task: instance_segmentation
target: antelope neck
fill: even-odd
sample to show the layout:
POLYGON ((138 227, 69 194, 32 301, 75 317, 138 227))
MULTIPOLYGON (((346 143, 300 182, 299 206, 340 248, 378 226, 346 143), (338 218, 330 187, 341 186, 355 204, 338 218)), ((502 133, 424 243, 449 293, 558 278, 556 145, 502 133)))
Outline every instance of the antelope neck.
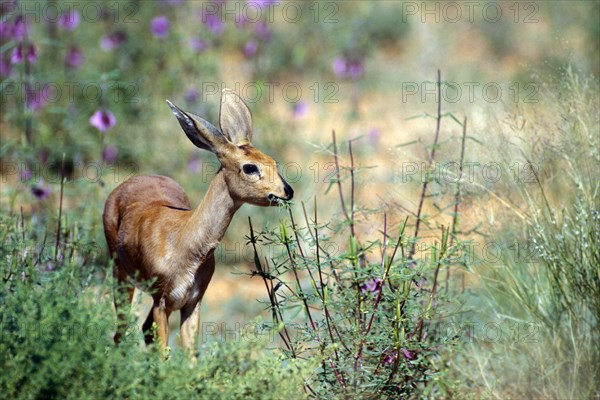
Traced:
POLYGON ((234 200, 230 194, 222 170, 215 175, 205 196, 200 204, 193 212, 181 231, 180 234, 179 242, 185 250, 188 250, 202 261, 214 250, 222 239, 235 213, 243 203, 234 200))

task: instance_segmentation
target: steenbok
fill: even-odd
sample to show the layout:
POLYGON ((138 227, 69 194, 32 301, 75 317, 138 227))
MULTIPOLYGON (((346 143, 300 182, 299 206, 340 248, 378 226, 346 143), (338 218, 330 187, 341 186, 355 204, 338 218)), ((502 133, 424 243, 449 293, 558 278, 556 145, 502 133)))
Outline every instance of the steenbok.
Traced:
POLYGON ((156 324, 159 341, 165 349, 168 342, 168 318, 173 311, 179 310, 181 317, 180 333, 183 346, 193 351, 198 334, 200 302, 212 277, 215 267, 214 252, 225 233, 235 212, 245 203, 261 206, 268 206, 292 199, 294 191, 278 173, 273 159, 252 146, 252 117, 249 109, 233 91, 226 89, 222 92, 219 123, 220 129, 200 117, 184 111, 167 101, 189 140, 196 146, 215 153, 221 165, 200 205, 194 209, 182 187, 171 178, 154 175, 133 177, 116 187, 107 199, 103 215, 104 231, 114 266, 113 270, 116 286, 114 302, 119 323, 114 341, 118 343, 124 333, 125 307, 129 307, 135 290, 131 283, 140 288, 149 288, 143 282, 151 282, 149 291, 153 299, 153 306, 143 326, 146 344, 153 341, 152 326, 156 324))

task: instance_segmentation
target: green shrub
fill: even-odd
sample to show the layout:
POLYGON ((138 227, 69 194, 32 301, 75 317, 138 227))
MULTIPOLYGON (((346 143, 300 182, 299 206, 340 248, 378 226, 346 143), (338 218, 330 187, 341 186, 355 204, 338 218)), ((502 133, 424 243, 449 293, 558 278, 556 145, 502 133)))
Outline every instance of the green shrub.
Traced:
POLYGON ((0 275, 4 279, 0 294, 0 306, 2 313, 0 324, 0 361, 3 371, 0 381, 0 391, 3 397, 12 399, 159 398, 245 399, 250 398, 279 399, 283 396, 302 398, 302 379, 305 367, 303 362, 286 360, 278 351, 268 350, 264 339, 234 341, 210 344, 201 350, 197 365, 191 367, 188 355, 176 348, 167 361, 163 360, 160 351, 141 345, 141 334, 132 334, 117 348, 112 340, 116 322, 111 297, 110 282, 100 282, 94 274, 94 265, 88 260, 94 260, 97 254, 95 246, 85 252, 85 246, 79 246, 73 251, 63 252, 63 248, 75 249, 64 239, 56 259, 52 250, 36 248, 29 232, 30 224, 25 224, 25 232, 20 231, 15 220, 5 218, 1 223, 2 253, 0 259, 0 275))
POLYGON ((361 186, 355 180, 358 169, 353 165, 348 168, 337 167, 337 181, 343 215, 320 224, 316 199, 314 206, 314 216, 309 217, 303 203, 304 218, 301 226, 289 208, 289 219, 280 223, 278 228, 255 233, 251 223, 248 241, 254 247, 255 271, 251 274, 263 277, 269 300, 267 305, 282 342, 281 350, 289 360, 308 359, 316 360, 318 366, 305 382, 306 391, 316 398, 397 398, 440 397, 449 396, 455 386, 447 379, 444 355, 453 349, 456 342, 439 326, 448 317, 451 307, 442 285, 443 274, 456 263, 461 244, 450 240, 450 230, 442 226, 432 243, 426 243, 422 236, 413 237, 406 231, 407 221, 392 229, 387 226, 387 216, 379 210, 369 210, 355 203, 354 187, 361 186), (380 238, 359 239, 367 223, 379 217, 381 221, 380 238), (351 180, 352 194, 346 198, 342 193, 342 181, 345 177, 351 180), (271 251, 267 257, 262 258, 261 246, 266 246, 271 251))

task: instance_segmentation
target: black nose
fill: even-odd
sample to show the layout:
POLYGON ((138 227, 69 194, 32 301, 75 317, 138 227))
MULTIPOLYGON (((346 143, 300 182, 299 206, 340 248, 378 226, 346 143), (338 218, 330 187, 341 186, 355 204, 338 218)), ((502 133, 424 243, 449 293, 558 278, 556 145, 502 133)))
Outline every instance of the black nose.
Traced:
POLYGON ((287 197, 287 200, 291 200, 293 198, 294 192, 294 191, 288 183, 284 181, 284 191, 287 197))

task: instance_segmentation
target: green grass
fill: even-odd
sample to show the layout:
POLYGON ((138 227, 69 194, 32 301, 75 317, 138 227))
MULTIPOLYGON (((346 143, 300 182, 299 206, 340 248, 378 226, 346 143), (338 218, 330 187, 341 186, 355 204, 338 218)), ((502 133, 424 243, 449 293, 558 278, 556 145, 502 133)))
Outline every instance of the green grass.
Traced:
POLYGON ((302 378, 309 363, 286 361, 277 350, 268 350, 267 336, 237 337, 226 342, 212 342, 199 349, 197 365, 191 365, 189 357, 178 348, 173 349, 167 361, 163 359, 159 350, 142 346, 141 330, 131 320, 131 333, 119 347, 115 347, 112 338, 116 322, 111 297, 112 279, 101 280, 96 272, 103 272, 97 247, 77 244, 66 238, 60 241, 56 258, 51 244, 42 250, 32 231, 32 222, 3 218, 0 231, 2 246, 0 273, 3 283, 0 293, 0 306, 3 310, 0 322, 0 362, 4 369, 0 382, 3 397, 16 399, 145 398, 219 398, 238 399, 253 398, 278 399, 282 396, 302 398, 302 378))
POLYGON ((506 340, 489 343, 481 339, 471 343, 468 349, 469 368, 459 368, 460 364, 455 364, 457 373, 473 382, 480 382, 480 387, 493 397, 501 398, 508 394, 515 397, 554 398, 593 398, 599 395, 597 383, 600 375, 600 206, 600 140, 597 135, 598 119, 598 94, 595 81, 582 81, 567 70, 562 87, 545 87, 545 93, 551 99, 550 108, 554 115, 544 114, 539 126, 531 126, 519 132, 508 132, 514 135, 534 135, 533 130, 552 129, 557 135, 547 137, 544 148, 522 146, 523 155, 536 169, 524 180, 513 181, 512 193, 519 193, 518 206, 522 220, 513 214, 512 223, 504 223, 493 238, 498 243, 503 243, 501 261, 494 264, 485 263, 476 268, 481 286, 472 289, 471 305, 478 321, 494 321, 502 327, 506 340))

